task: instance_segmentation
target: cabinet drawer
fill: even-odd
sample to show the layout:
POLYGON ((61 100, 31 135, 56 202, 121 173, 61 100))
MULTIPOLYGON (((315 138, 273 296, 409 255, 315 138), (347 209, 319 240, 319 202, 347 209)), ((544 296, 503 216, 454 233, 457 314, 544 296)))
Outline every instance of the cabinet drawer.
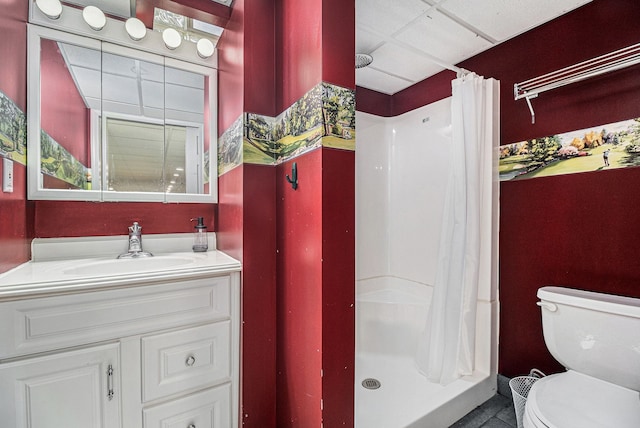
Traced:
POLYGON ((231 411, 231 391, 230 384, 225 384, 193 395, 143 410, 143 428, 228 428, 232 426, 231 411))
POLYGON ((32 353, 58 349, 131 335, 139 334, 201 322, 230 319, 230 276, 223 276, 205 279, 175 282, 170 284, 144 286, 122 289, 0 303, 0 359, 32 353))
POLYGON ((231 372, 230 320, 217 323, 150 336, 142 338, 143 374, 143 398, 145 402, 191 389, 200 388, 230 380, 231 372))

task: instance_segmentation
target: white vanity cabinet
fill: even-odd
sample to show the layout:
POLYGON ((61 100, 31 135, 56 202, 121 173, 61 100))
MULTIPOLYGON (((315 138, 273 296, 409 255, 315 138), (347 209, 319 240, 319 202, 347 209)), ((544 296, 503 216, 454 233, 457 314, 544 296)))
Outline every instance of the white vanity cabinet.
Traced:
POLYGON ((108 287, 91 288, 90 284, 71 293, 38 293, 31 289, 29 298, 0 296, 0 427, 22 428, 230 428, 238 425, 239 338, 239 264, 229 270, 206 274, 203 268, 196 274, 186 269, 184 279, 176 272, 166 275, 134 275, 135 280, 123 279, 108 287))

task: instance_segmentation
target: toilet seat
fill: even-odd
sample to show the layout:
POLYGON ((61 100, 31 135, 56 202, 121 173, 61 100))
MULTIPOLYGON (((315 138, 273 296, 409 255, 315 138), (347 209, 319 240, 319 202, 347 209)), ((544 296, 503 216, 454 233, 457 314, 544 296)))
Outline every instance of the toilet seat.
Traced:
POLYGON ((635 428, 640 427, 640 393, 593 377, 570 370, 566 372, 548 376, 537 381, 530 390, 527 400, 525 411, 525 428, 635 428))

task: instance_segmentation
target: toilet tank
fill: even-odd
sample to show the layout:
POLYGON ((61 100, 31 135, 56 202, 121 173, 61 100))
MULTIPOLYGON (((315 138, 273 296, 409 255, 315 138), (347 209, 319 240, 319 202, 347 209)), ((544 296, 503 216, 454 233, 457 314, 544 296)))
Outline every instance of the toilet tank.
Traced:
POLYGON ((638 391, 640 391, 640 299, 559 287, 548 286, 539 289, 537 295, 541 301, 537 303, 541 308, 544 338, 547 347, 555 359, 569 369, 638 391))

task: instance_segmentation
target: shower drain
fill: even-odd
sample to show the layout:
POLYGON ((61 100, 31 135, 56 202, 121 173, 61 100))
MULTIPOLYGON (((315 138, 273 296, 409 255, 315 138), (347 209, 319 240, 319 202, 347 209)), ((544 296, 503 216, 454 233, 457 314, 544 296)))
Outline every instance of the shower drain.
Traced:
POLYGON ((381 383, 379 380, 372 378, 368 378, 362 381, 362 386, 367 389, 373 390, 377 389, 381 387, 381 383))

